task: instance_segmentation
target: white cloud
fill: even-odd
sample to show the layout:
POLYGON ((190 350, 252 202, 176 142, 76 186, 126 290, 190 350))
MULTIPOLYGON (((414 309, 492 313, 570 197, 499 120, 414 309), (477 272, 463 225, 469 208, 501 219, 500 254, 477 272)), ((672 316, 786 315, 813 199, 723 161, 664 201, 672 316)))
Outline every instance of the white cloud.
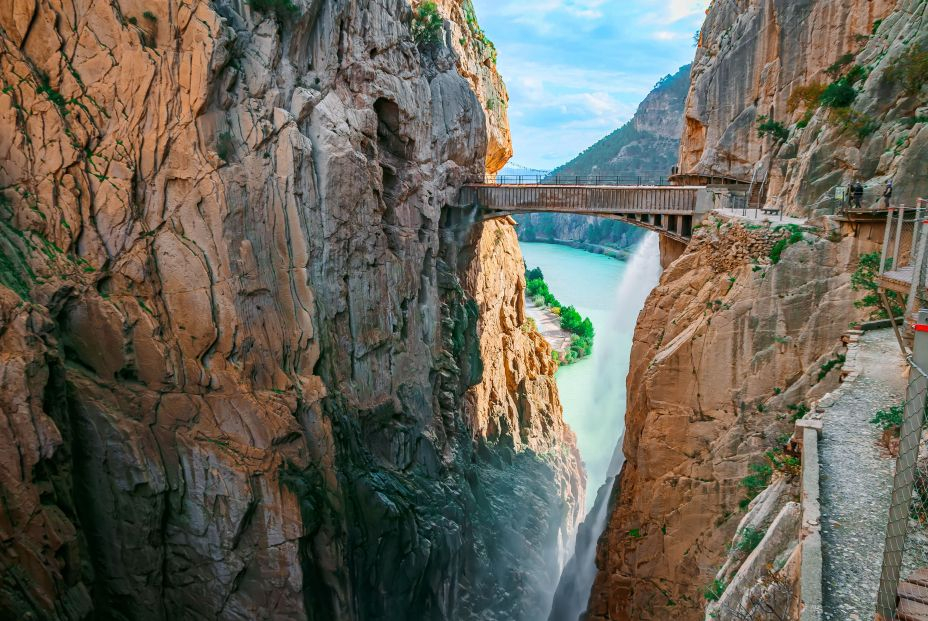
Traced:
POLYGON ((709 0, 670 0, 662 5, 664 5, 661 11, 652 11, 648 13, 642 21, 646 23, 671 25, 690 17, 703 15, 709 3, 709 0))
POLYGON ((509 113, 517 162, 551 168, 562 163, 623 124, 659 78, 692 60, 692 36, 710 0, 474 0, 481 24, 499 49, 498 65, 510 92, 509 113))

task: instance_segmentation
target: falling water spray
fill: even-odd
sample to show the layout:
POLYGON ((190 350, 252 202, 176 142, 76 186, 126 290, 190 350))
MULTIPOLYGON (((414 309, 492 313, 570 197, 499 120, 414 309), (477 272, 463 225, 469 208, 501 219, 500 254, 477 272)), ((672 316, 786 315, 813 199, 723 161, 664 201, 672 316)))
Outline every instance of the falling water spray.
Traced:
MULTIPOLYGON (((624 385, 625 377, 615 377, 617 370, 627 370, 629 352, 627 348, 610 346, 630 337, 634 330, 637 319, 647 297, 657 284, 661 273, 658 235, 650 232, 636 250, 615 293, 613 310, 609 324, 598 328, 594 356, 600 356, 594 401, 596 410, 601 411, 619 409, 623 417, 625 407, 624 392, 615 388, 624 385)), ((609 513, 609 503, 615 482, 624 460, 622 449, 622 432, 615 447, 605 480, 597 493, 595 502, 578 531, 573 556, 564 568, 552 605, 549 621, 577 621, 580 615, 585 611, 597 569, 595 565, 597 542, 605 527, 609 513)), ((603 438, 618 431, 603 428, 603 438)))

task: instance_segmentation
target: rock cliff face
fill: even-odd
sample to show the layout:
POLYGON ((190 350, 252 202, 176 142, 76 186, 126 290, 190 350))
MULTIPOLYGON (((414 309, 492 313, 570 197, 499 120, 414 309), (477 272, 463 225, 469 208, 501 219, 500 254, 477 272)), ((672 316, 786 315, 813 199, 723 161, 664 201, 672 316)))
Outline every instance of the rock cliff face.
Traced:
POLYGON ((742 482, 752 464, 764 463, 764 454, 791 433, 792 419, 799 405, 828 391, 837 381, 834 361, 842 333, 858 315, 848 277, 861 250, 854 240, 830 241, 806 233, 800 241, 787 229, 749 228, 715 218, 697 232, 688 250, 666 270, 639 317, 631 357, 624 448, 626 459, 613 499, 613 510, 598 550, 598 573, 589 605, 588 619, 701 619, 706 603, 701 593, 725 561, 727 544, 741 519, 745 489, 742 482), (771 261, 778 240, 788 240, 778 262, 771 261))
MULTIPOLYGON (((859 179, 876 187, 894 177, 898 200, 910 203, 928 192, 928 185, 920 168, 928 152, 928 133, 925 122, 924 66, 914 67, 919 87, 906 87, 907 53, 928 50, 925 3, 918 0, 867 0, 747 1, 721 0, 714 2, 704 26, 694 66, 680 155, 682 171, 764 182, 767 202, 782 204, 788 210, 799 214, 833 206, 834 187, 859 179), (826 87, 842 79, 850 81, 857 94, 852 103, 843 109, 820 105, 818 97, 826 87), (783 139, 758 134, 758 123, 767 119, 781 124, 788 135, 783 139)), ((878 190, 867 196, 875 201, 878 190)))
POLYGON ((750 180, 756 163, 771 152, 772 142, 757 136, 757 118, 763 115, 779 120, 786 116, 789 96, 792 91, 816 78, 826 79, 825 70, 841 56, 859 47, 858 38, 870 35, 875 20, 885 17, 895 3, 891 0, 809 0, 801 2, 749 0, 720 0, 713 3, 702 29, 693 69, 680 154, 681 169, 686 172, 712 173, 750 180))
POLYGON ((582 476, 572 437, 562 422, 544 344, 521 328, 521 268, 511 226, 477 227, 466 239, 441 225, 443 205, 454 204, 458 184, 501 166, 509 151, 504 106, 485 112, 482 102, 507 98, 489 55, 454 1, 442 3, 444 44, 417 46, 410 34, 411 8, 402 0, 347 2, 71 2, 17 1, 0 6, 0 379, 0 499, 0 612, 16 618, 82 619, 104 610, 114 618, 529 619, 553 581, 525 565, 524 558, 555 559, 582 505, 582 476), (478 266, 484 262, 515 273, 509 287, 489 293, 478 266), (513 357, 504 366, 486 357, 505 348, 513 357))

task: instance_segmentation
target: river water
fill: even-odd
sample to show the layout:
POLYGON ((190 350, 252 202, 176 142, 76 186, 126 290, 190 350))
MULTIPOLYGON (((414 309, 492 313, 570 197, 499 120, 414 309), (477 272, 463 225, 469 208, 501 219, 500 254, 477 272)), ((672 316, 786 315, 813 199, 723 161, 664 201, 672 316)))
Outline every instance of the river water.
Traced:
POLYGON ((659 260, 656 238, 647 237, 642 241, 638 254, 632 262, 644 253, 647 260, 646 273, 642 273, 640 261, 634 273, 627 273, 629 263, 561 245, 520 242, 522 252, 528 268, 540 267, 552 293, 564 304, 575 306, 582 316, 590 317, 596 331, 592 356, 559 369, 556 378, 566 420, 577 436, 578 447, 585 463, 587 474, 587 510, 592 507, 598 488, 603 484, 618 441, 623 434, 626 399, 626 379, 635 321, 647 295, 656 283, 659 272, 659 260), (636 286, 629 287, 629 281, 636 281, 636 286))
POLYGON ((595 563, 596 545, 608 518, 608 499, 622 463, 620 443, 624 432, 626 385, 634 327, 647 296, 658 283, 660 272, 658 238, 653 232, 642 240, 628 263, 564 246, 533 243, 520 243, 528 268, 541 267, 551 291, 562 303, 575 306, 581 315, 590 317, 595 329, 593 356, 558 370, 556 378, 566 420, 577 436, 577 443, 587 471, 586 506, 588 513, 578 532, 572 556, 564 568, 556 593, 552 595, 550 621, 574 621, 585 609, 596 572, 595 563))

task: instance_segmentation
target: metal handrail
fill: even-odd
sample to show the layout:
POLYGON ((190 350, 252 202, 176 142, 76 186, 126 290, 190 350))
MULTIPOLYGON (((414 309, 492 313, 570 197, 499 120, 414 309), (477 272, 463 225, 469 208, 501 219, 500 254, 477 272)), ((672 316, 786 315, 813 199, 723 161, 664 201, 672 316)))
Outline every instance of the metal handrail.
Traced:
POLYGON ((671 185, 669 177, 664 174, 655 172, 643 172, 634 174, 622 175, 493 175, 487 176, 479 183, 483 185, 553 185, 576 186, 666 186, 671 185))

